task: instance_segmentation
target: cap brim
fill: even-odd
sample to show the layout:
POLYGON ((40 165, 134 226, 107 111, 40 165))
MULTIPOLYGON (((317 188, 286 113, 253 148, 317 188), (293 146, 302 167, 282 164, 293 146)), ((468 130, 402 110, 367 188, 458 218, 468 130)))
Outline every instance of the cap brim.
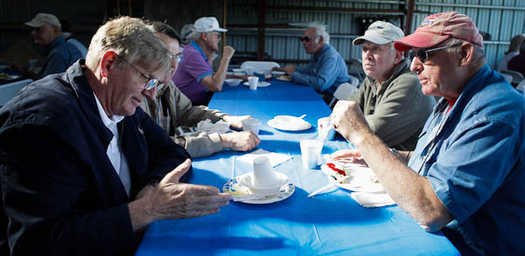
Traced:
POLYGON ((386 44, 391 42, 391 41, 379 36, 366 35, 357 38, 352 41, 353 45, 356 46, 361 44, 365 42, 366 41, 368 41, 375 44, 381 45, 386 44))
POLYGON ((225 32, 229 31, 226 29, 220 28, 215 30, 217 32, 225 32))
POLYGON ((433 33, 418 31, 414 32, 414 33, 394 41, 394 45, 395 49, 401 51, 405 51, 409 50, 413 48, 428 48, 436 45, 444 41, 450 37, 450 35, 437 35, 433 33))
POLYGON ((43 24, 37 22, 31 21, 24 23, 26 25, 30 27, 36 28, 42 26, 43 24))

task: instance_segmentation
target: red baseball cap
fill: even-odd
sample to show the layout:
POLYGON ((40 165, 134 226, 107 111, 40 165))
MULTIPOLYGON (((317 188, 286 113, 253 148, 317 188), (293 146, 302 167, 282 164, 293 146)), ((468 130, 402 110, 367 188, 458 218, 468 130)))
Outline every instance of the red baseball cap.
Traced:
POLYGON ((415 32, 396 41, 395 39, 394 46, 397 50, 406 51, 412 48, 428 48, 436 45, 450 38, 454 38, 466 41, 479 46, 483 48, 483 39, 476 26, 468 16, 455 12, 443 12, 427 16, 416 30, 415 32))

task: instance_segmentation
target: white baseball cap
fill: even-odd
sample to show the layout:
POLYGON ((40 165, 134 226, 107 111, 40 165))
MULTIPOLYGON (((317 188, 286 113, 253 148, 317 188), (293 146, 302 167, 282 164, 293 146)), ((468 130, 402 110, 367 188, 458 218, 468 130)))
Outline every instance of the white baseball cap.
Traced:
POLYGON ((352 41, 353 45, 359 45, 366 41, 372 42, 372 43, 381 45, 393 42, 394 41, 400 39, 404 36, 404 32, 398 27, 388 22, 380 21, 375 21, 366 30, 364 35, 357 38, 352 41))
POLYGON ((194 26, 195 32, 205 33, 208 32, 226 32, 229 30, 222 28, 220 28, 219 25, 218 20, 214 17, 201 17, 195 21, 194 26))
POLYGON ((30 27, 37 28, 43 26, 44 24, 48 24, 56 27, 61 28, 61 24, 59 20, 55 15, 46 13, 39 13, 32 19, 24 24, 30 27))

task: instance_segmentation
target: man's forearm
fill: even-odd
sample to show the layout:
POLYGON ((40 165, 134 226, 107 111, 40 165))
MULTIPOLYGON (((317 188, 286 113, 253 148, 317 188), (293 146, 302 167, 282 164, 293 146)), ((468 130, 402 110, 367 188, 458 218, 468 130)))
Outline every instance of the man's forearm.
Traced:
MULTIPOLYGON (((374 172, 385 189, 395 202, 403 209, 413 216, 416 221, 423 227, 428 230, 435 230, 440 228, 451 220, 449 213, 436 196, 430 183, 426 177, 420 176, 409 168, 400 158, 396 157, 384 143, 376 136, 371 131, 363 134, 362 139, 354 141, 366 162, 374 172)), ((408 153, 404 152, 400 152, 401 157, 407 157, 408 153)))
POLYGON ((220 63, 218 69, 212 77, 213 81, 212 85, 208 88, 212 91, 221 91, 226 76, 227 70, 230 60, 230 58, 224 57, 220 60, 220 63))

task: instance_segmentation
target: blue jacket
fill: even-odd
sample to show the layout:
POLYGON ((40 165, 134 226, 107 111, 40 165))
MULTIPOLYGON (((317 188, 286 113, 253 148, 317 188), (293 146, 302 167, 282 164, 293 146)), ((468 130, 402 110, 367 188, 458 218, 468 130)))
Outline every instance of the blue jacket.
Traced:
MULTIPOLYGON (((119 124, 119 143, 128 163, 132 185, 129 198, 106 153, 112 135, 100 118, 93 92, 84 75, 80 60, 62 74, 50 75, 27 86, 0 110, 0 168, 4 216, 1 222, 5 225, 8 219, 7 239, 14 255, 113 255, 132 254, 140 238, 132 229, 127 205, 145 185, 160 180, 165 174, 190 157, 183 148, 175 144, 139 107, 134 114, 124 118, 119 124)), ((0 242, 3 247, 0 254, 6 253, 6 244, 0 242)), ((5 232, 5 226, 0 226, 2 239, 5 232)))
POLYGON ((39 75, 39 77, 43 77, 50 74, 60 73, 65 72, 68 67, 78 60, 84 58, 79 50, 72 44, 67 43, 63 36, 59 36, 51 42, 49 46, 46 47, 49 52, 48 53, 45 62, 39 75))
POLYGON ((444 109, 449 105, 442 99, 426 123, 414 152, 409 162, 409 166, 418 173, 428 178, 437 196, 455 219, 445 229, 445 234, 454 234, 454 236, 447 235, 464 254, 472 250, 478 254, 495 255, 525 255, 525 244, 521 236, 525 228, 525 98, 507 83, 502 76, 485 65, 468 81, 456 102, 448 112, 444 109))
POLYGON ((326 44, 318 52, 313 55, 311 61, 306 65, 297 67, 296 71, 291 75, 292 81, 309 86, 315 89, 317 92, 332 95, 340 84, 347 82, 351 79, 348 74, 348 69, 342 57, 333 46, 326 44))

